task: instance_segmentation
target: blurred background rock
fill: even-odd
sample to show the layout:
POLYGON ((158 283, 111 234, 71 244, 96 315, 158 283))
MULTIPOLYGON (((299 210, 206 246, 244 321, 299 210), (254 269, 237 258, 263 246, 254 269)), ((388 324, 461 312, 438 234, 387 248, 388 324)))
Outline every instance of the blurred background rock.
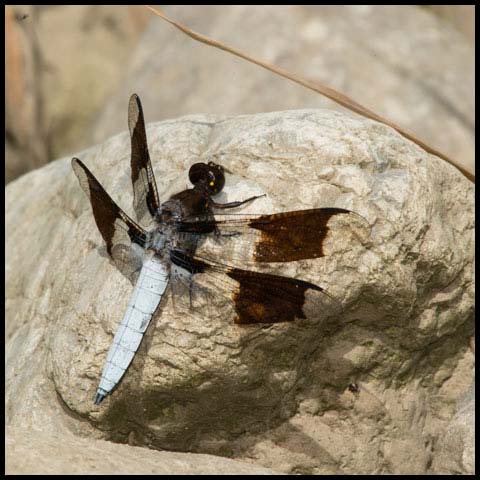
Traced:
MULTIPOLYGON (((302 108, 341 108, 326 98, 228 54, 197 43, 139 6, 78 6, 6 6, 6 96, 5 163, 6 183, 54 159, 90 146, 126 129, 126 112, 129 95, 136 91, 148 107, 147 122, 194 113, 215 113, 227 115, 302 108)), ((163 6, 166 14, 197 31, 293 72, 322 82, 350 96, 369 108, 399 124, 435 148, 459 160, 467 170, 474 170, 474 5, 427 6, 163 6)))
POLYGON ((87 144, 86 130, 98 110, 107 100, 121 80, 132 53, 151 15, 144 8, 124 6, 114 7, 95 5, 53 6, 6 6, 6 183, 24 173, 87 144))

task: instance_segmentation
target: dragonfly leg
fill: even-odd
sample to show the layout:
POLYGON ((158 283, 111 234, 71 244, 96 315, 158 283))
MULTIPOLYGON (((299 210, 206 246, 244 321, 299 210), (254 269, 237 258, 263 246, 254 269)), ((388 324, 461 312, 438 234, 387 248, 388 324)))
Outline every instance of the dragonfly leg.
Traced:
POLYGON ((242 201, 237 201, 225 203, 223 204, 214 202, 212 199, 211 203, 212 208, 221 209, 235 208, 259 198, 266 196, 266 194, 262 194, 264 195, 253 196, 242 201))
POLYGON ((189 297, 190 307, 191 311, 193 309, 192 298, 193 280, 191 276, 189 279, 189 286, 188 284, 189 290, 189 297))
POLYGON ((176 294, 175 280, 172 280, 170 283, 171 293, 172 299, 173 309, 176 310, 176 306, 175 297, 177 293, 176 294))

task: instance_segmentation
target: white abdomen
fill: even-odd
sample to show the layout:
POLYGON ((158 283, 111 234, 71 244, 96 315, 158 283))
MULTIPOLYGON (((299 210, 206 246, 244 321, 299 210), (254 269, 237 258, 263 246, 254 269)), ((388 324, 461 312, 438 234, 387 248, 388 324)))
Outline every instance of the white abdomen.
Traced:
POLYGON ((144 262, 137 282, 125 314, 116 332, 109 350, 95 398, 94 403, 98 405, 118 383, 131 363, 154 313, 159 304, 168 282, 168 272, 158 257, 151 257, 144 262))

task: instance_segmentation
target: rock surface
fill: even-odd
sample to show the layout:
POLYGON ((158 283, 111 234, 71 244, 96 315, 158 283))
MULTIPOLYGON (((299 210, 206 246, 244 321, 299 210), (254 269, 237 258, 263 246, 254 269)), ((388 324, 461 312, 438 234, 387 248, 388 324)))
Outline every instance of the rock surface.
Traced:
POLYGON ((222 475, 231 474, 260 475, 276 473, 268 469, 225 458, 209 455, 168 452, 164 451, 160 452, 133 446, 116 444, 100 440, 73 436, 47 434, 43 432, 30 430, 24 431, 16 429, 12 431, 7 430, 6 443, 7 450, 6 465, 6 473, 11 475, 46 474, 58 475, 63 474, 96 474, 111 475, 120 473, 124 474, 167 475, 222 475))
MULTIPOLYGON (((221 303, 210 309, 208 304, 191 311, 173 308, 171 296, 166 297, 160 314, 156 316, 129 371, 114 394, 97 408, 91 403, 107 350, 133 288, 107 258, 88 203, 71 170, 69 158, 61 159, 10 184, 6 189, 7 357, 6 415, 16 451, 24 440, 21 431, 41 431, 60 440, 73 435, 159 449, 190 451, 243 459, 284 473, 430 473, 440 442, 455 413, 455 405, 473 382, 473 353, 468 347, 473 330, 473 241, 474 223, 473 186, 456 169, 423 151, 386 126, 327 110, 305 110, 236 117, 191 116, 147 126, 147 135, 161 199, 186 187, 188 166, 197 161, 215 160, 231 170, 221 202, 263 192, 267 195, 242 211, 272 212, 324 206, 345 207, 366 217, 371 228, 360 227, 332 246, 332 256, 268 269, 321 284, 343 302, 343 314, 268 326, 239 327, 231 322, 231 314, 221 303), (360 385, 357 394, 347 390, 350 381, 360 385)), ((77 155, 87 164, 119 205, 132 215, 129 173, 129 137, 126 132, 77 155)), ((236 257, 230 243, 223 253, 230 263, 236 257)), ((463 461, 462 467, 467 474, 474 462, 463 461)), ((14 461, 12 471, 26 471, 14 461)))
POLYGON ((475 473, 474 463, 475 457, 475 389, 473 384, 467 393, 458 405, 456 413, 450 422, 443 437, 439 440, 439 454, 435 457, 434 470, 440 473, 459 474, 467 473, 471 474, 475 473))

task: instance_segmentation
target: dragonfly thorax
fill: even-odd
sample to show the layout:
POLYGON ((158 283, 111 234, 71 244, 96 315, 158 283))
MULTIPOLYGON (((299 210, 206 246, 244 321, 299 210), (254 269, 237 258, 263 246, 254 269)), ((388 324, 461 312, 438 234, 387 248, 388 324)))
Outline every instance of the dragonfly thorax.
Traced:
POLYGON ((167 232, 163 225, 160 225, 150 232, 150 236, 147 248, 154 250, 158 254, 163 257, 164 253, 168 250, 168 244, 170 241, 170 237, 169 232, 167 232))

